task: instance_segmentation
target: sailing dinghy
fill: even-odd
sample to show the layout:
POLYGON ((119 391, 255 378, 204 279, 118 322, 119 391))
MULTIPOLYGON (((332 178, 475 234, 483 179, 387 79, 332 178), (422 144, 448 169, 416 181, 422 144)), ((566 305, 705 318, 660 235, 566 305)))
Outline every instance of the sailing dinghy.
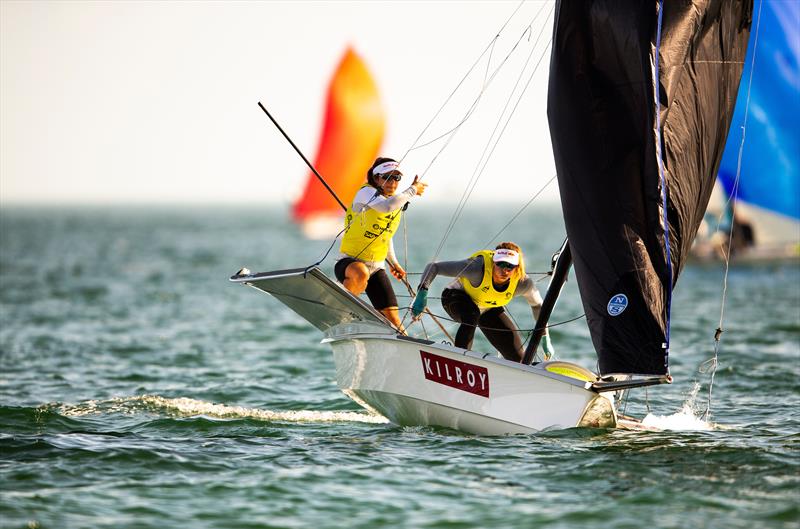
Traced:
POLYGON ((670 295, 708 202, 733 111, 748 39, 752 7, 750 1, 621 2, 597 0, 590 9, 579 3, 557 2, 551 59, 548 112, 568 241, 560 252, 534 333, 521 363, 510 362, 491 352, 478 352, 398 334, 382 315, 314 267, 252 274, 245 268, 229 279, 272 295, 324 333, 323 341, 332 347, 338 387, 354 401, 400 425, 434 425, 485 435, 534 432, 554 428, 627 426, 636 421, 618 414, 614 394, 622 390, 671 382, 668 366, 670 295), (530 365, 572 262, 598 361, 599 374, 570 362, 550 361, 530 365))

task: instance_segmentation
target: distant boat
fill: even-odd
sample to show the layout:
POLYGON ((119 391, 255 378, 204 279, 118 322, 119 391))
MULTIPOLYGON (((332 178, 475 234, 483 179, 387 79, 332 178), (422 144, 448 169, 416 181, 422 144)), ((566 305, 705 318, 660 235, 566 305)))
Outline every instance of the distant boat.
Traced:
POLYGON ((777 0, 767 0, 763 2, 757 43, 755 31, 751 35, 744 71, 730 132, 720 166, 718 177, 719 188, 709 205, 708 214, 694 250, 696 257, 709 259, 724 258, 728 243, 728 234, 733 227, 731 254, 733 262, 760 262, 781 259, 800 260, 800 3, 777 0), (747 117, 734 219, 732 205, 727 202, 734 191, 745 113, 747 117), (752 86, 748 80, 753 68, 752 86))
POLYGON ((561 248, 536 327, 521 364, 497 357, 493 352, 473 351, 400 334, 378 312, 315 267, 252 274, 243 269, 229 279, 274 296, 324 333, 323 343, 331 345, 339 388, 356 402, 400 425, 436 425, 479 434, 527 433, 554 428, 587 427, 642 427, 640 422, 620 414, 615 396, 620 390, 669 383, 670 303, 672 290, 687 257, 711 193, 731 120, 748 40, 752 11, 751 0, 688 3, 652 0, 633 2, 595 0, 590 10, 581 2, 557 2, 548 91, 548 114, 568 241, 561 248), (600 373, 566 361, 531 363, 572 261, 600 373))
MULTIPOLYGON (((337 67, 328 88, 324 118, 319 146, 314 166, 345 204, 349 204, 360 186, 366 181, 366 173, 377 156, 383 140, 385 128, 385 116, 376 84, 363 60, 352 48, 348 48, 337 67)), ((309 171, 302 194, 292 208, 293 219, 298 222, 307 237, 315 239, 332 237, 342 229, 344 212, 336 201, 313 174, 309 171)))

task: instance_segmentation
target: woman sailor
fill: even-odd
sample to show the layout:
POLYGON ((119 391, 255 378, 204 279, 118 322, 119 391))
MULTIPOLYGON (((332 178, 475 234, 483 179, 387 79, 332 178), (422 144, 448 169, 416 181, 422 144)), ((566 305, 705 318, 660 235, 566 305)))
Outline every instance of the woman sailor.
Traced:
MULTIPOLYGON (((542 298, 533 281, 525 274, 523 254, 519 246, 511 242, 505 242, 498 245, 495 250, 478 251, 466 260, 434 262, 428 264, 424 270, 417 294, 412 306, 412 314, 416 319, 425 310, 429 285, 437 275, 457 278, 443 290, 441 300, 442 306, 453 319, 460 323, 455 339, 455 346, 468 349, 472 346, 476 326, 480 327, 489 342, 508 360, 521 361, 524 354, 520 337, 504 307, 514 297, 525 297, 532 309, 534 320, 538 318, 542 303, 542 298)), ((546 330, 541 342, 546 360, 552 356, 553 349, 546 330)))
POLYGON ((341 255, 334 268, 336 278, 354 295, 359 295, 365 291, 370 301, 399 331, 404 331, 398 315, 397 299, 385 271, 385 264, 388 263, 390 272, 399 280, 405 278, 406 272, 396 259, 392 239, 399 225, 403 209, 414 196, 423 194, 427 184, 420 182, 415 178, 413 183, 401 193, 395 194, 402 176, 396 160, 381 157, 376 159, 367 174, 367 183, 358 190, 345 216, 345 231, 340 247, 341 255))

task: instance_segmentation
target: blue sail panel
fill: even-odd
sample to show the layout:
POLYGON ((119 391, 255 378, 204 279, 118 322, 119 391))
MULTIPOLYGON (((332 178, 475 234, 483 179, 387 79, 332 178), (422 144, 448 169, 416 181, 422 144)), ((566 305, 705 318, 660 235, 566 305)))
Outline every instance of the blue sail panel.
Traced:
POLYGON ((738 194, 739 200, 800 220, 800 3, 778 0, 768 0, 763 3, 756 46, 755 19, 750 39, 745 65, 730 132, 721 163, 718 176, 728 197, 733 192, 747 104, 749 76, 755 60, 747 119, 738 194))

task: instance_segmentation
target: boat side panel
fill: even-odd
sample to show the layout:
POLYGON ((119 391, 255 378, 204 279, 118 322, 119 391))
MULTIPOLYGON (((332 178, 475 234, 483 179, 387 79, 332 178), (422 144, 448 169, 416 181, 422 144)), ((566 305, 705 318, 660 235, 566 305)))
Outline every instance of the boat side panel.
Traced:
POLYGON ((432 425, 445 427, 469 433, 481 435, 499 435, 523 433, 533 433, 537 430, 520 425, 449 407, 439 404, 410 397, 379 391, 362 389, 358 390, 343 390, 347 395, 357 402, 361 401, 371 403, 368 409, 372 409, 387 417, 393 423, 404 426, 432 425))
MULTIPOLYGON (((395 423, 413 425, 439 425, 479 433, 510 433, 579 426, 591 403, 602 397, 582 386, 545 375, 463 355, 435 346, 397 340, 362 337, 332 341, 339 387, 346 392, 352 391, 395 423), (472 386, 463 383, 457 388, 455 366, 461 366, 461 383, 467 379, 466 369, 473 370, 472 386), (435 357, 426 366, 424 352, 435 357), (486 373, 485 387, 481 386, 480 373, 486 373), (420 407, 417 401, 429 404, 420 407)), ((606 421, 594 420, 600 426, 614 426, 613 409, 606 421)))

